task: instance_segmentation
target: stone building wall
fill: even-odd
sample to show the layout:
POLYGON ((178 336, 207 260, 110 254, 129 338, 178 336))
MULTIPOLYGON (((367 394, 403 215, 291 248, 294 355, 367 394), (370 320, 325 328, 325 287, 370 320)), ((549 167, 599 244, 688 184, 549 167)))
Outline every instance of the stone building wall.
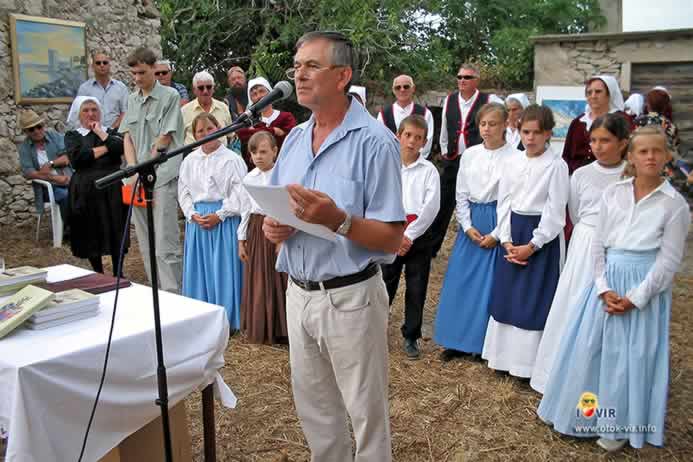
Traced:
POLYGON ((47 127, 64 132, 69 104, 43 105, 38 104, 17 106, 15 102, 9 14, 13 13, 67 20, 86 22, 87 53, 95 49, 104 49, 110 53, 114 77, 123 81, 129 86, 131 81, 125 61, 130 51, 139 46, 148 46, 160 52, 160 25, 159 14, 152 0, 0 0, 0 224, 5 225, 13 224, 20 225, 32 222, 35 213, 32 189, 21 175, 19 167, 17 146, 25 139, 18 125, 20 109, 32 109, 45 119, 47 127))
POLYGON ((623 90, 630 91, 631 85, 630 70, 633 63, 658 63, 687 62, 693 60, 693 29, 680 30, 618 33, 608 34, 600 33, 565 35, 550 35, 534 37, 534 55, 535 87, 541 85, 582 85, 588 77, 601 73, 617 76, 623 90))

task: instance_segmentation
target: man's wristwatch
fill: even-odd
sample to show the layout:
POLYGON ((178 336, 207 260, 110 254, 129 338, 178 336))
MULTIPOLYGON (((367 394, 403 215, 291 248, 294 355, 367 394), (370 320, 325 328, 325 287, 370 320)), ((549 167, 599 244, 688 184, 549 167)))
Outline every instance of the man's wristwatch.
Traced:
POLYGON ((352 216, 347 212, 345 212, 346 216, 346 217, 343 223, 339 226, 335 232, 340 235, 345 236, 347 235, 350 230, 352 221, 352 216))
POLYGON ((51 168, 52 166, 52 168, 55 167, 55 164, 53 160, 49 160, 49 162, 48 162, 51 168))

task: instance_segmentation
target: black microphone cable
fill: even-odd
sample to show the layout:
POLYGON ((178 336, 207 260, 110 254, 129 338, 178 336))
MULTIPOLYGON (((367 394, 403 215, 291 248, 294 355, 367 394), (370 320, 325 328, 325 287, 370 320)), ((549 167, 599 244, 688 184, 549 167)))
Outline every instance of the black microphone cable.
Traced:
MULTIPOLYGON (((130 222, 135 199, 140 183, 139 175, 133 189, 126 219, 124 233, 120 244, 118 264, 116 270, 116 283, 115 296, 111 321, 106 349, 100 381, 97 392, 83 440, 79 457, 78 462, 82 461, 87 444, 88 438, 95 414, 105 380, 110 352, 120 288, 120 282, 123 266, 125 243, 129 235, 130 222)), ((146 204, 148 207, 152 204, 146 204)))

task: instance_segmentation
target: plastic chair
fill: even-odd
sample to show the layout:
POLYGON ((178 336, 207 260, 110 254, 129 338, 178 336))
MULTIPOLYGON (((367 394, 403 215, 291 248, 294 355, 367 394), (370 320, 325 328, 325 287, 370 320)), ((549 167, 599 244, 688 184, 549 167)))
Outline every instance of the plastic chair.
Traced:
POLYGON ((63 231, 63 222, 59 206, 55 199, 53 188, 53 185, 48 181, 36 179, 33 179, 29 181, 31 182, 39 184, 48 190, 48 202, 44 202, 43 207, 37 207, 37 223, 35 240, 39 241, 39 235, 41 219, 46 210, 50 210, 51 214, 51 222, 53 241, 53 247, 58 248, 62 247, 63 231))

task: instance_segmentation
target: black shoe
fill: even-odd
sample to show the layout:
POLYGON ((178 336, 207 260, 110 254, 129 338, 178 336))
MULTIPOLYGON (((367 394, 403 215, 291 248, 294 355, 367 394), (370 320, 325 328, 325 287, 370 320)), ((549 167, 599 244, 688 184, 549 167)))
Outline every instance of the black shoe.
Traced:
POLYGON ((470 355, 469 354, 464 352, 452 349, 446 349, 439 355, 439 359, 443 362, 448 362, 454 359, 459 358, 466 356, 470 355))
POLYGON ((420 351, 417 340, 409 339, 405 338, 403 344, 403 348, 408 359, 414 360, 420 358, 420 351))

